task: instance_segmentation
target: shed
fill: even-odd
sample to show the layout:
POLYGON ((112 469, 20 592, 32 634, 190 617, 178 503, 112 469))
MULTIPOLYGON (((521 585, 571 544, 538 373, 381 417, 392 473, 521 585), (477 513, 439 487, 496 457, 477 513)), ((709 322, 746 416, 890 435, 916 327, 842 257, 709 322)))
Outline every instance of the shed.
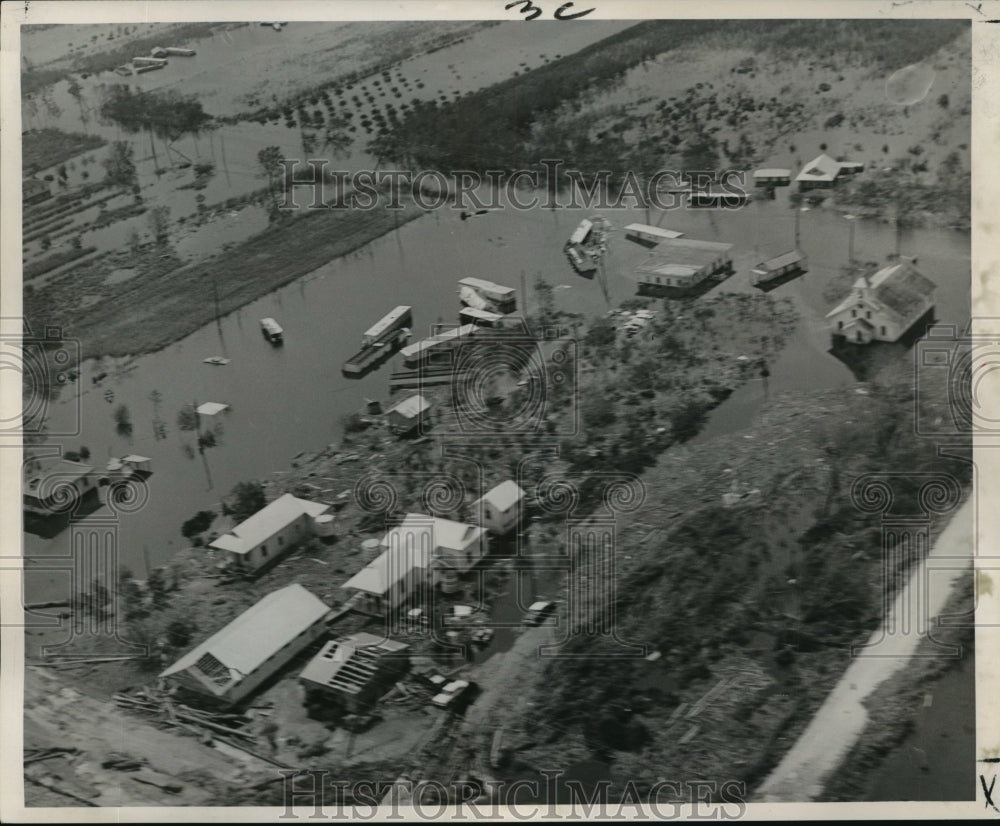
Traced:
POLYGON ((320 651, 306 666, 299 678, 306 692, 307 704, 324 704, 332 702, 348 712, 356 713, 372 706, 410 666, 405 643, 363 632, 327 642, 320 651))
POLYGON ((478 517, 479 524, 496 535, 504 535, 517 527, 523 515, 523 505, 526 495, 524 490, 512 480, 505 480, 491 489, 473 504, 474 512, 478 517))
POLYGON ((398 435, 404 435, 413 431, 427 420, 432 405, 421 394, 415 394, 402 401, 386 412, 386 419, 390 430, 398 435))

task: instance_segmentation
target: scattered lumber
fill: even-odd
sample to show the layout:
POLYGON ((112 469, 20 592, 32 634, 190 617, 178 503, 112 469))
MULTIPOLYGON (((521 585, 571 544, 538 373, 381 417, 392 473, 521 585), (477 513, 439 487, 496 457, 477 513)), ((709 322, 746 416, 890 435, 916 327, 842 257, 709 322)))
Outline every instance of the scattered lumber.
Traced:
POLYGON ((54 758, 77 754, 79 750, 75 748, 61 747, 54 747, 45 749, 26 749, 23 764, 26 765, 54 758))

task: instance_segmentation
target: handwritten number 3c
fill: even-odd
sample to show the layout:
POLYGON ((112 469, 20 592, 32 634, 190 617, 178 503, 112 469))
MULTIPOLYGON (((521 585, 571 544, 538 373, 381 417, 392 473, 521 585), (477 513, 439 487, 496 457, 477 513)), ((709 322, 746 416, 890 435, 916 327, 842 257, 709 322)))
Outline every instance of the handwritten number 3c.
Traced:
MULTIPOLYGON (((542 9, 531 2, 531 0, 513 0, 505 5, 505 9, 509 10, 517 6, 521 6, 519 12, 525 15, 524 20, 534 20, 542 14, 542 9)), ((572 1, 566 2, 557 9, 554 14, 555 19, 563 21, 577 19, 587 15, 594 11, 594 8, 572 13, 567 11, 575 5, 572 1)))

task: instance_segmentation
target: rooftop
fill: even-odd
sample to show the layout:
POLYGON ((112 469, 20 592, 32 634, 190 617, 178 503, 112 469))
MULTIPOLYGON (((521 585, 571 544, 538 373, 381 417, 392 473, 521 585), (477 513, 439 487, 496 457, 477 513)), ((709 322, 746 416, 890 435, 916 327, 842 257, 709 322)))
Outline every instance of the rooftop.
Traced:
POLYGON ((790 170, 782 168, 763 168, 753 171, 753 177, 758 178, 785 177, 790 177, 790 170))
MULTIPOLYGON (((663 274, 662 268, 667 265, 698 269, 713 263, 732 248, 732 244, 705 241, 683 238, 666 239, 659 244, 654 254, 636 269, 640 272, 663 274)), ((672 274, 686 274, 678 272, 672 274)))
POLYGON ((841 312, 857 302, 857 292, 868 289, 871 299, 904 319, 923 309, 927 299, 932 296, 936 286, 932 281, 924 276, 909 262, 894 264, 879 270, 867 281, 862 277, 855 282, 851 294, 827 314, 828 318, 841 312))
POLYGON ((292 584, 267 595, 219 631, 179 659, 159 676, 166 677, 197 666, 197 674, 213 692, 220 695, 259 668, 271 657, 301 633, 325 617, 330 612, 330 608, 300 584, 292 584))
POLYGON ((388 411, 390 413, 394 412, 404 417, 409 419, 418 417, 421 413, 430 408, 431 404, 421 395, 417 394, 407 398, 400 402, 388 411))
POLYGON ((474 277, 467 277, 458 281, 459 285, 471 287, 471 288, 498 295, 504 296, 513 294, 516 291, 512 288, 501 285, 482 279, 474 277))
POLYGON ((315 517, 327 511, 328 505, 294 497, 292 494, 286 493, 226 533, 211 542, 210 547, 240 554, 245 554, 304 514, 315 517))
POLYGON ((411 358, 425 350, 449 341, 473 335, 477 329, 475 324, 466 324, 445 331, 407 346, 400 351, 404 359, 411 358))
POLYGON ((840 172, 841 164, 826 154, 824 153, 819 156, 804 166, 802 170, 796 178, 796 181, 822 181, 831 182, 836 179, 840 172))
POLYGON ((387 654, 400 654, 409 647, 404 643, 361 632, 340 640, 332 640, 325 644, 321 650, 307 665, 300 675, 300 679, 327 686, 346 693, 356 694, 375 677, 378 667, 378 661, 387 654))
POLYGON ((801 251, 796 249, 781 254, 758 264, 755 269, 760 270, 768 270, 779 269, 802 260, 805 257, 801 251))
POLYGON ((392 547, 394 542, 403 543, 412 542, 426 534, 429 538, 431 550, 441 547, 456 549, 464 549, 480 538, 484 530, 477 526, 417 513, 408 513, 401 524, 386 533, 380 543, 384 547, 392 547))
POLYGON ((512 480, 505 480, 487 492, 478 502, 487 502, 501 512, 506 511, 512 506, 516 504, 523 499, 525 495, 525 491, 512 480))
POLYGON ((86 464, 65 459, 60 459, 29 475, 26 484, 25 492, 32 492, 48 478, 57 478, 59 482, 70 482, 88 475, 94 471, 94 467, 86 464))
POLYGON ((641 233, 661 238, 668 239, 679 238, 683 236, 683 233, 678 232, 664 228, 638 223, 631 223, 623 228, 627 232, 641 233))

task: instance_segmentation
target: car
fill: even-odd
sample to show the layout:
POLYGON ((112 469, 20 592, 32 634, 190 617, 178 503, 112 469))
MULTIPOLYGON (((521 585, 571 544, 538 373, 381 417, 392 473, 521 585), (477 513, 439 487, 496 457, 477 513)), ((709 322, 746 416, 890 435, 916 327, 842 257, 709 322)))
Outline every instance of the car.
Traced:
POLYGON ((447 683, 439 693, 432 698, 431 702, 435 705, 442 708, 453 708, 459 706, 463 698, 470 689, 471 683, 465 680, 455 680, 447 683))
POLYGON ((540 600, 532 604, 528 609, 522 620, 522 624, 529 626, 537 626, 542 625, 555 610, 555 602, 540 600))

